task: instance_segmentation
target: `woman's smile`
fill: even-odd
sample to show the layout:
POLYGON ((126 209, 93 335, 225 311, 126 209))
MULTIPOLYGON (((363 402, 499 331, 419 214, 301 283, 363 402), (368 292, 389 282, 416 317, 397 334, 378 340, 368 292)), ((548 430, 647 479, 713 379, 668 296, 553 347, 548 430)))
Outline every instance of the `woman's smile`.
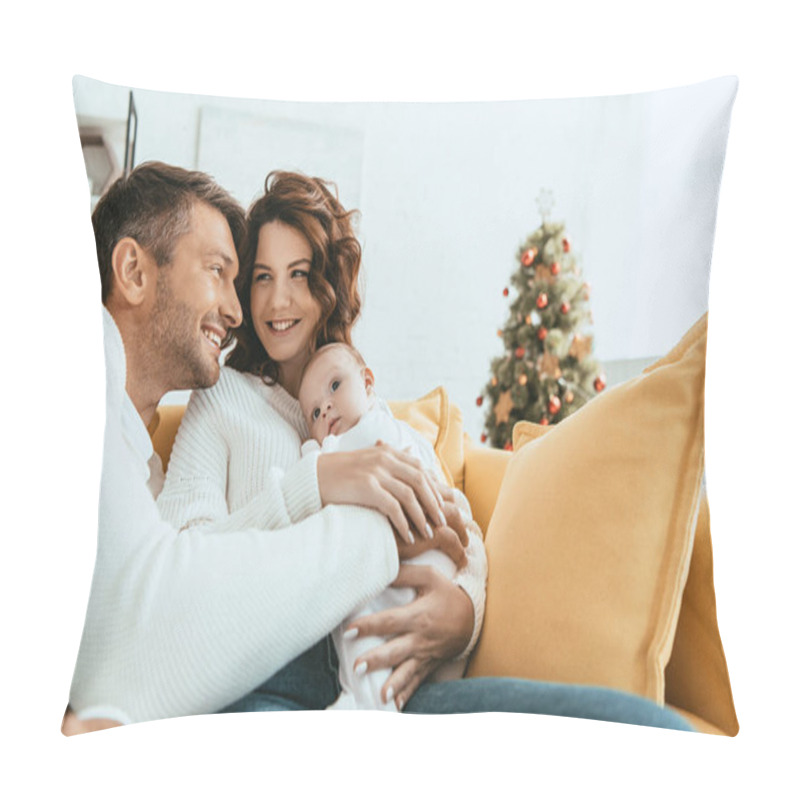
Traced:
POLYGON ((298 319, 291 319, 289 320, 276 320, 268 321, 267 324, 274 334, 277 335, 286 334, 301 321, 298 319))

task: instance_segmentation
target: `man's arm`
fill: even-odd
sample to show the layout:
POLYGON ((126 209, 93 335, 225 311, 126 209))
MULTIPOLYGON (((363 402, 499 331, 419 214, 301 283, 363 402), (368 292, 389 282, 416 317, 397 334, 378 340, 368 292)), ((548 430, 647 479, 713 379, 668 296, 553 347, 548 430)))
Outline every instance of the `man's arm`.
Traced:
POLYGON ((78 719, 105 718, 125 723, 214 711, 245 695, 335 627, 353 608, 375 595, 398 575, 397 547, 389 524, 383 516, 367 509, 330 507, 308 519, 281 530, 232 532, 219 535, 190 530, 180 533, 159 518, 156 505, 142 481, 141 468, 120 432, 107 428, 101 489, 98 552, 86 621, 69 702, 78 719))

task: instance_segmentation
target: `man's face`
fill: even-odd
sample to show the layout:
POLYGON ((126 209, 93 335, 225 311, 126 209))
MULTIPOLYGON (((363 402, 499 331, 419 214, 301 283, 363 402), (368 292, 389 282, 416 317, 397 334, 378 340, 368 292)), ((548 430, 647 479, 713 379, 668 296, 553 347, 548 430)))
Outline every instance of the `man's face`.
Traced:
POLYGON ((238 260, 229 226, 224 216, 211 206, 198 202, 193 206, 191 230, 177 239, 171 263, 159 267, 155 301, 153 305, 150 344, 153 360, 159 359, 171 389, 208 388, 219 379, 220 345, 229 328, 237 327, 241 323, 242 313, 233 282, 238 270, 238 260))

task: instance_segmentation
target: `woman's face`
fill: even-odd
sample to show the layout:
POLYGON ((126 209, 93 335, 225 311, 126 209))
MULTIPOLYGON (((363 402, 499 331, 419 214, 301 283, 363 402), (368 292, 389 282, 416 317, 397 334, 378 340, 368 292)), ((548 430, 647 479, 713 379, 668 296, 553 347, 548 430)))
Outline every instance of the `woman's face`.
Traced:
POLYGON ((251 313, 255 332, 270 357, 279 367, 279 381, 291 394, 296 395, 301 373, 311 354, 312 337, 321 314, 320 305, 311 293, 308 282, 313 250, 304 235, 296 229, 277 220, 264 224, 260 229, 251 285, 251 313))

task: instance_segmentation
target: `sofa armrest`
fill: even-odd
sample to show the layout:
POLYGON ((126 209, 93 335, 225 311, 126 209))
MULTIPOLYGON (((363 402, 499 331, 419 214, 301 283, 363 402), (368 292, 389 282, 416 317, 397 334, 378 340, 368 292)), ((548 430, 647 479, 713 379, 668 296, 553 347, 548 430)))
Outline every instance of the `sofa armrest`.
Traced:
POLYGON ((511 456, 509 451, 477 446, 465 434, 464 441, 465 467, 464 490, 472 509, 473 517, 485 536, 494 510, 501 483, 511 456))

